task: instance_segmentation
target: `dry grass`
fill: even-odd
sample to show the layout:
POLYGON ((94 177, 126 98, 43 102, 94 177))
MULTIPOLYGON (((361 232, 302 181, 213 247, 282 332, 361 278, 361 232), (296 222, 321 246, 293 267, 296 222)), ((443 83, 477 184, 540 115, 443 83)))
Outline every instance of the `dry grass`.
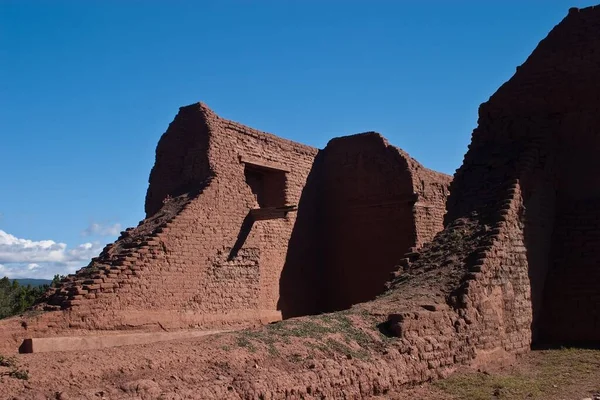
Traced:
POLYGON ((570 399, 580 400, 586 398, 600 397, 600 350, 574 349, 558 349, 532 352, 525 360, 518 365, 507 370, 491 373, 484 373, 478 372, 457 374, 434 384, 436 388, 457 399, 470 399, 477 400, 500 399, 506 400, 519 399, 570 399))

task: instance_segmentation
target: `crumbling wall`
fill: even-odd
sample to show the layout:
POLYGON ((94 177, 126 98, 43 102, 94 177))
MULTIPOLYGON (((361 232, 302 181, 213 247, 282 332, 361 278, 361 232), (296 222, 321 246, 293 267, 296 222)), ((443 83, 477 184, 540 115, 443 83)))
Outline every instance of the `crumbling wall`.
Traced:
POLYGON ((260 132, 220 118, 201 103, 182 108, 159 143, 156 154, 157 160, 150 177, 146 208, 149 217, 136 228, 127 230, 114 245, 109 245, 91 265, 65 280, 59 289, 49 295, 48 304, 68 309, 72 327, 107 329, 144 326, 170 328, 280 320, 281 315, 277 308, 279 281, 296 215, 293 211, 256 219, 249 214, 252 209, 297 204, 317 150, 260 132), (248 166, 276 177, 273 184, 266 189, 280 193, 279 197, 266 193, 266 202, 278 201, 282 204, 258 204, 264 199, 254 192, 256 187, 246 174, 248 166))
POLYGON ((392 146, 379 134, 373 132, 332 139, 323 151, 323 201, 319 206, 323 208, 323 239, 326 244, 322 262, 327 289, 322 311, 342 310, 358 303, 370 300, 383 292, 390 275, 401 256, 442 229, 442 225, 447 189, 450 177, 427 170, 410 158, 407 154, 392 146), (424 222, 425 214, 431 219, 424 222), (432 177, 440 177, 436 182, 432 177))
MULTIPOLYGON (((600 9, 589 8, 584 10, 571 10, 569 16, 548 35, 513 77, 480 107, 478 124, 463 163, 452 183, 445 222, 447 228, 418 254, 407 258, 396 279, 397 290, 407 290, 417 276, 425 275, 428 268, 438 272, 437 285, 455 288, 445 294, 447 301, 459 318, 454 322, 458 333, 462 328, 469 332, 467 343, 472 349, 471 363, 484 363, 527 351, 532 343, 583 342, 597 341, 600 334, 598 323, 598 286, 592 283, 597 274, 598 254, 591 249, 597 246, 597 210, 600 188, 597 175, 590 172, 599 170, 600 164, 592 154, 599 143, 595 131, 600 124, 597 112, 600 98, 595 84, 597 72, 597 42, 599 35, 600 9), (455 222, 465 219, 480 226, 478 246, 438 258, 443 241, 456 233, 455 222)), ((405 335, 404 321, 399 321, 395 330, 405 335)), ((457 242, 465 239, 456 234, 457 242)))
POLYGON ((206 275, 199 277, 196 284, 197 293, 187 307, 197 313, 205 313, 209 310, 236 310, 242 314, 246 310, 259 310, 262 319, 267 321, 282 318, 276 308, 279 297, 279 278, 284 265, 288 246, 297 215, 295 211, 276 217, 254 218, 249 215, 250 209, 259 209, 261 197, 255 194, 245 172, 249 169, 262 171, 266 189, 280 192, 266 197, 280 202, 263 204, 263 208, 291 205, 297 205, 317 150, 313 148, 288 141, 220 118, 213 114, 210 118, 215 131, 214 138, 211 142, 211 158, 214 162, 216 174, 211 186, 216 195, 210 205, 202 200, 195 203, 196 212, 209 209, 210 213, 208 220, 197 220, 191 229, 197 236, 199 242, 211 241, 214 250, 201 252, 209 258, 209 268, 206 275), (273 185, 268 185, 269 178, 273 181, 273 185))
POLYGON ((426 169, 375 132, 332 140, 323 152, 220 118, 202 103, 181 108, 158 144, 155 164, 151 172, 146 204, 147 218, 136 227, 127 229, 115 243, 110 245, 87 267, 68 277, 49 293, 44 309, 64 309, 70 326, 84 329, 157 328, 162 329, 266 322, 288 317, 346 308, 354 304, 372 299, 383 291, 396 262, 404 252, 414 250, 442 228, 442 218, 450 177, 426 169))
MULTIPOLYGON (((600 293, 597 282, 600 277, 600 246, 600 181, 597 173, 591 171, 600 171, 600 160, 596 154, 600 144, 600 139, 595 131, 600 124, 600 119, 595 111, 588 109, 582 109, 559 116, 561 123, 556 147, 554 185, 556 195, 555 218, 544 300, 545 307, 542 329, 544 334, 543 341, 550 343, 592 343, 600 339, 600 293)), ((600 98, 595 94, 596 108, 600 98)))
MULTIPOLYGON (((312 394, 315 375, 320 378, 319 390, 325 395, 341 395, 351 391, 359 396, 384 395, 389 388, 445 376, 459 364, 488 364, 527 351, 533 340, 570 341, 599 341, 597 267, 599 177, 595 173, 599 166, 596 159, 599 95, 597 80, 600 31, 600 8, 592 8, 571 10, 568 17, 550 33, 513 77, 480 107, 478 125, 463 164, 456 174, 451 189, 444 229, 418 251, 409 252, 400 261, 389 291, 372 302, 363 303, 351 312, 324 316, 320 321, 342 320, 344 329, 354 329, 349 344, 374 342, 373 324, 376 320, 381 333, 396 338, 385 341, 386 351, 374 345, 370 353, 376 360, 368 363, 353 357, 323 357, 310 365, 297 363, 281 370, 253 370, 251 381, 242 381, 238 392, 241 397, 265 397, 312 394), (348 373, 341 377, 339 366, 343 364, 348 373)), ((295 348, 313 348, 316 337, 298 337, 295 348)), ((216 379, 204 386, 224 390, 222 382, 216 379)), ((305 327, 316 325, 317 317, 304 319, 305 327)), ((274 335, 262 329, 269 345, 274 335)), ((316 174, 316 188, 324 175, 316 174)), ((308 201, 319 197, 312 190, 308 201)))
POLYGON ((190 193, 196 193, 200 189, 200 185, 214 173, 210 165, 208 156, 209 136, 209 127, 206 119, 201 115, 204 111, 199 107, 181 107, 178 114, 165 133, 160 139, 156 149, 155 164, 150 172, 149 181, 145 204, 146 217, 150 217, 162 208, 165 198, 171 198, 190 193))
POLYGON ((420 248, 426 243, 432 240, 437 233, 443 229, 443 224, 446 211, 446 204, 449 194, 449 188, 452 180, 451 176, 425 168, 415 160, 404 153, 412 173, 413 190, 416 195, 416 201, 413 206, 413 215, 416 232, 416 238, 415 247, 420 248))
POLYGON ((443 218, 450 177, 427 169, 399 149, 391 145, 378 133, 368 132, 334 139, 317 155, 303 192, 285 266, 280 279, 281 294, 280 305, 284 318, 346 309, 355 304, 371 300, 384 291, 391 272, 404 253, 414 250, 443 228, 443 218))

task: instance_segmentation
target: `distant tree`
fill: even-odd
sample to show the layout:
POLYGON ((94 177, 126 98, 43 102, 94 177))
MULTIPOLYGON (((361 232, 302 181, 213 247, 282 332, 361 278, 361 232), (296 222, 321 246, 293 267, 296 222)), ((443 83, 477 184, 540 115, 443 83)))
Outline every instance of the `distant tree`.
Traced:
POLYGON ((53 278, 50 285, 48 286, 53 287, 55 287, 61 280, 65 278, 65 276, 63 275, 55 274, 53 278))
POLYGON ((6 277, 0 279, 0 319, 15 315, 22 313, 32 306, 45 292, 49 286, 48 285, 40 286, 33 286, 29 285, 25 286, 21 285, 15 280, 11 281, 6 277))

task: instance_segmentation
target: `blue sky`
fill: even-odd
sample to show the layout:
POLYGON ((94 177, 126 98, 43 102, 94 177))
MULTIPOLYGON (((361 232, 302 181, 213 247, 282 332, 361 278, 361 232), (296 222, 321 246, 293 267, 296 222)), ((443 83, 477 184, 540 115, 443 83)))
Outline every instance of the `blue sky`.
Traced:
POLYGON ((428 167, 451 174, 460 166, 477 119, 477 108, 522 64, 541 39, 566 15, 569 7, 594 5, 586 1, 521 0, 485 1, 282 0, 160 1, 0 1, 0 262, 0 274, 12 277, 51 277, 55 273, 71 272, 84 265, 125 227, 136 225, 143 217, 144 197, 158 139, 181 106, 203 100, 221 116, 310 145, 322 147, 333 137, 375 129, 428 167))

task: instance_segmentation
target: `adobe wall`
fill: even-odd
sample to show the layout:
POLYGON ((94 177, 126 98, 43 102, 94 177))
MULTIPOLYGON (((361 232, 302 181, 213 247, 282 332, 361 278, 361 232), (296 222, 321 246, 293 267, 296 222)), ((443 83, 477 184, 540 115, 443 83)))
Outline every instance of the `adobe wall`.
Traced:
POLYGON ((215 174, 209 162, 209 128, 207 119, 201 115, 202 111, 200 108, 182 107, 173 122, 169 124, 167 131, 160 138, 156 148, 155 161, 149 176, 149 185, 146 195, 145 206, 146 218, 151 217, 163 207, 163 201, 168 197, 172 198, 189 193, 197 194, 202 182, 215 174))
POLYGON ((420 248, 426 243, 431 241, 437 233, 443 229, 443 224, 446 211, 446 204, 449 194, 450 185, 452 181, 453 177, 424 167, 414 159, 407 154, 398 149, 402 153, 406 159, 412 174, 413 191, 416 195, 416 201, 413 206, 413 217, 415 222, 416 232, 416 238, 415 247, 420 248))
POLYGON ((510 152, 515 155, 537 152, 537 158, 531 160, 529 169, 512 162, 522 185, 524 196, 523 228, 531 289, 533 320, 533 334, 531 340, 537 343, 591 342, 600 340, 600 327, 597 310, 600 302, 598 288, 591 280, 598 270, 600 254, 594 250, 597 213, 594 206, 600 199, 599 162, 594 150, 600 143, 596 133, 600 123, 597 111, 600 107, 597 82, 598 63, 600 59, 596 51, 599 35, 600 10, 595 7, 582 10, 571 10, 568 17, 552 31, 514 76, 481 110, 482 121, 503 127, 504 133, 488 140, 490 144, 513 142, 510 152), (532 217, 536 214, 543 215, 545 220, 542 231, 540 220, 532 217), (536 192, 545 194, 535 199, 536 192))
MULTIPOLYGON (((516 74, 480 107, 478 124, 463 163, 452 182, 444 229, 420 249, 404 255, 385 294, 346 313, 301 319, 308 326, 327 320, 343 320, 343 327, 352 334, 347 347, 367 343, 369 360, 346 356, 325 357, 303 364, 278 356, 277 370, 255 369, 248 380, 233 384, 240 398, 309 397, 315 393, 334 397, 354 392, 356 396, 383 395, 391 388, 446 376, 459 365, 484 366, 528 351, 533 343, 600 342, 598 274, 598 221, 599 183, 597 154, 600 99, 598 75, 600 32, 600 8, 571 10, 568 16, 544 39, 516 74), (379 332, 392 338, 381 340, 379 332), (311 386, 317 376, 318 387, 311 386)), ((326 150, 316 155, 299 205, 318 200, 327 176, 351 199, 351 179, 326 174, 326 150)), ((288 250, 288 255, 306 254, 305 259, 293 257, 292 279, 308 270, 311 283, 319 283, 320 274, 309 267, 317 255, 327 255, 327 246, 319 245, 321 235, 288 250)), ((307 233, 316 227, 307 221, 314 216, 326 217, 327 208, 299 206, 298 219, 307 233)), ((311 348, 320 337, 298 337, 294 349, 311 348)), ((224 392, 222 381, 215 379, 203 383, 207 391, 224 392)), ((384 160, 385 169, 395 165, 381 155, 381 146, 374 146, 374 160, 384 160)), ((350 163, 354 175, 379 163, 360 164, 350 163)), ((265 327, 261 332, 269 341, 287 322, 270 332, 265 327)), ((252 262, 256 255, 247 253, 246 258, 252 262)), ((350 145, 347 154, 358 154, 350 145)), ((297 237, 292 231, 290 247, 297 237)))
MULTIPOLYGON (((426 291, 412 288, 430 282, 429 291, 441 294, 458 318, 452 317, 458 339, 463 341, 467 362, 475 365, 487 363, 527 351, 532 344, 583 342, 597 343, 600 338, 599 314, 600 294, 595 278, 600 270, 597 248, 598 214, 597 205, 600 200, 599 161, 593 154, 599 143, 595 133, 600 125, 597 111, 600 107, 597 82, 598 62, 597 43, 600 36, 600 8, 572 11, 540 44, 526 62, 479 110, 479 120, 463 163, 452 182, 445 223, 447 228, 417 254, 406 258, 392 286, 398 293, 404 291, 426 298, 426 291), (461 245, 467 241, 455 224, 463 220, 474 226, 471 246, 461 245), (437 279, 427 274, 435 270, 437 279), (467 332, 467 337, 460 339, 461 332, 467 332)), ((410 315, 418 310, 409 306, 403 318, 391 316, 388 322, 403 339, 410 331, 410 315)))
POLYGON ((249 210, 259 208, 257 197, 249 186, 244 169, 249 162, 267 165, 285 183, 274 189, 282 194, 281 205, 297 204, 317 150, 263 133, 220 118, 201 103, 182 108, 157 146, 156 163, 151 173, 146 206, 148 217, 137 227, 126 231, 115 244, 109 245, 91 265, 63 282, 60 289, 48 299, 48 304, 67 309, 70 327, 108 329, 159 326, 164 329, 194 326, 214 326, 254 322, 266 322, 282 319, 276 305, 279 294, 279 280, 296 214, 292 212, 270 219, 254 221, 249 215, 249 210))
POLYGON ((206 327, 267 322, 296 315, 314 314, 366 301, 383 292, 390 273, 402 254, 415 248, 442 228, 442 218, 450 177, 430 171, 374 133, 333 140, 323 152, 220 118, 202 103, 181 108, 158 144, 146 199, 147 218, 136 227, 127 229, 115 243, 108 245, 90 265, 64 280, 38 308, 65 310, 54 324, 78 329, 165 329, 201 326, 206 327))
MULTIPOLYGON (((280 191, 285 197, 269 196, 276 202, 263 204, 267 207, 290 205, 298 205, 300 197, 317 151, 313 148, 278 138, 220 118, 212 113, 211 118, 214 131, 210 151, 216 174, 211 184, 212 198, 201 197, 193 206, 194 216, 209 212, 208 220, 196 218, 191 229, 202 243, 211 240, 213 249, 198 252, 208 257, 208 266, 205 277, 196 280, 197 292, 186 308, 200 314, 219 313, 225 310, 259 310, 265 321, 282 318, 276 308, 279 297, 279 280, 285 261, 291 234, 298 214, 290 211, 285 217, 257 220, 248 219, 248 210, 262 207, 248 184, 244 170, 247 164, 240 162, 240 158, 281 169, 273 171, 275 182, 265 190, 280 191), (284 175, 284 186, 278 186, 281 182, 277 175, 284 175)), ((268 202, 269 195, 265 193, 268 202)))
POLYGON ((425 169, 405 153, 389 144, 382 136, 376 133, 364 133, 331 140, 323 151, 323 180, 322 219, 325 248, 322 261, 327 289, 322 311, 342 310, 358 303, 370 300, 383 292, 391 273, 403 254, 423 244, 443 228, 443 218, 450 177, 425 169))

